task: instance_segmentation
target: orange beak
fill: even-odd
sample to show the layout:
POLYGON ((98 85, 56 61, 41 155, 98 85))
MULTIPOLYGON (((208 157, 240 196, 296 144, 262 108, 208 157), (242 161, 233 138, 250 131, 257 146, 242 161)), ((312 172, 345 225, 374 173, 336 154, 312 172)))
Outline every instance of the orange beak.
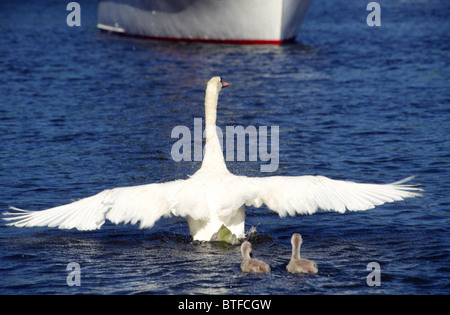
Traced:
POLYGON ((223 81, 222 84, 222 88, 229 86, 229 83, 223 81))

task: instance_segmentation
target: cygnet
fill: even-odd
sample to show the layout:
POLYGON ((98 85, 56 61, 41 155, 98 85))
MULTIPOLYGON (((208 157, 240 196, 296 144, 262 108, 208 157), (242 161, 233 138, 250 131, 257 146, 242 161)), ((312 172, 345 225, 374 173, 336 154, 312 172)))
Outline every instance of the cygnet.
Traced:
POLYGON ((241 247, 241 251, 243 258, 243 260, 240 266, 242 271, 242 272, 257 273, 265 273, 270 272, 270 266, 266 263, 260 260, 253 258, 251 258, 251 253, 250 255, 252 248, 251 243, 247 241, 246 241, 242 243, 241 247))
POLYGON ((302 238, 300 234, 294 233, 291 238, 292 250, 292 257, 289 263, 286 267, 287 271, 291 273, 307 273, 314 274, 318 272, 318 268, 316 263, 314 261, 305 259, 300 257, 300 247, 302 243, 302 238))

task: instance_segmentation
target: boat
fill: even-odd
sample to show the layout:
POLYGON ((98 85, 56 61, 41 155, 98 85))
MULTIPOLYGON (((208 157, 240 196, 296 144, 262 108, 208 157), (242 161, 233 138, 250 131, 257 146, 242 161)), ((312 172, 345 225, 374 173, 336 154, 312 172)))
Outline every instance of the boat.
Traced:
POLYGON ((280 44, 284 42, 294 40, 298 33, 301 24, 310 4, 311 0, 109 0, 99 2, 98 9, 98 28, 104 31, 141 38, 177 41, 191 41, 240 44, 280 44))

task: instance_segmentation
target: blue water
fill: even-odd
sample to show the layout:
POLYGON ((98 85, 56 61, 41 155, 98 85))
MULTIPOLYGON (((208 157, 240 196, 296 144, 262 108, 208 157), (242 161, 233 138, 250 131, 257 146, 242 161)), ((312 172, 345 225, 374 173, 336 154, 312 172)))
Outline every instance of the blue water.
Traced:
MULTIPOLYGON (((219 126, 280 126, 280 165, 274 175, 319 174, 334 178, 377 183, 392 182, 414 174, 425 190, 423 197, 381 206, 365 212, 331 213, 282 218, 265 208, 247 210, 246 228, 256 227, 259 234, 254 240, 254 255, 270 263, 273 271, 266 275, 243 275, 238 267, 241 260, 239 247, 192 243, 185 219, 176 217, 161 220, 151 229, 140 230, 135 226, 105 224, 101 230, 89 232, 48 228, 16 228, 0 223, 0 294, 373 294, 450 294, 450 105, 449 24, 450 4, 447 0, 413 1, 381 1, 381 27, 369 27, 366 23, 366 1, 314 0, 295 43, 282 46, 243 46, 145 41, 102 34, 96 28, 97 1, 79 1, 82 9, 82 27, 66 26, 66 3, 59 1, 28 1, 0 2, 0 208, 3 212, 10 205, 30 209, 44 209, 92 195, 104 189, 184 178, 199 167, 199 162, 174 162, 169 152, 176 139, 171 139, 171 130, 178 125, 193 127, 194 117, 203 117, 204 86, 210 76, 219 75, 232 84, 220 95, 218 121, 219 126), (317 275, 290 275, 284 270, 290 256, 290 237, 295 231, 304 235, 303 255, 316 261, 320 269, 317 275), (366 266, 371 262, 378 262, 381 268, 380 286, 368 287, 366 266), (68 286, 66 266, 76 261, 81 267, 81 286, 68 286)), ((229 162, 229 169, 239 175, 257 176, 263 161, 229 162)))

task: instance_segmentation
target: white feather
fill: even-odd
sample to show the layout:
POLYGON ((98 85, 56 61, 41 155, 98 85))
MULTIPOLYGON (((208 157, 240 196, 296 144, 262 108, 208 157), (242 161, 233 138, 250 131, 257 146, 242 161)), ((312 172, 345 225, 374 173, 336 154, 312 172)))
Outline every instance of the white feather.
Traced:
POLYGON ((297 214, 312 214, 320 210, 332 210, 343 213, 347 210, 353 211, 370 209, 387 202, 399 201, 409 197, 422 196, 417 191, 422 190, 416 186, 393 183, 391 184, 369 184, 338 180, 333 180, 323 176, 296 176, 290 177, 272 176, 274 177, 251 178, 247 178, 246 182, 250 186, 254 187, 254 192, 251 198, 245 200, 246 204, 258 207, 263 203, 270 209, 276 212, 282 217, 289 215, 293 216, 297 214))
POLYGON ((20 227, 42 226, 57 227, 63 229, 93 230, 98 229, 103 225, 106 219, 116 224, 123 223, 130 223, 135 224, 140 222, 140 227, 152 227, 157 220, 164 216, 170 216, 176 204, 176 200, 172 198, 184 181, 174 181, 169 183, 154 184, 105 190, 93 196, 76 201, 72 203, 52 208, 42 211, 31 211, 10 207, 14 212, 7 212, 4 220, 13 222, 8 224, 20 227))

